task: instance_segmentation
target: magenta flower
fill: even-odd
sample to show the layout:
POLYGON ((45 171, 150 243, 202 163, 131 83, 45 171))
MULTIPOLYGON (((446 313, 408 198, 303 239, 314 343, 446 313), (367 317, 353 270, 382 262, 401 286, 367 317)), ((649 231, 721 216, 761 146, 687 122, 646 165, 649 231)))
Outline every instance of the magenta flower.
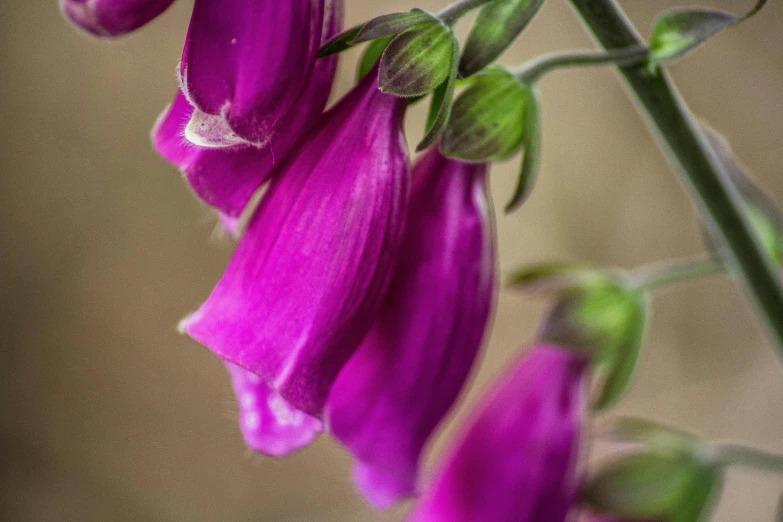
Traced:
POLYGON ((484 399, 474 420, 449 457, 439 476, 415 509, 411 520, 417 522, 564 522, 575 502, 579 484, 578 472, 580 439, 587 407, 587 386, 590 373, 588 359, 585 355, 546 344, 537 344, 526 354, 521 363, 510 371, 484 399))
POLYGON ((180 65, 180 80, 184 94, 196 109, 187 128, 187 137, 194 143, 211 146, 227 146, 247 141, 261 147, 268 144, 283 122, 299 109, 298 102, 310 80, 321 41, 326 0, 196 0, 180 65))
MULTIPOLYGON (((267 181, 280 166, 285 164, 291 152, 307 132, 315 125, 325 106, 331 90, 337 63, 337 54, 317 60, 307 86, 298 99, 297 106, 281 121, 276 134, 270 138, 268 146, 261 148, 246 144, 222 148, 197 146, 185 139, 185 129, 194 112, 194 108, 180 91, 173 103, 158 120, 152 134, 156 149, 167 159, 181 169, 186 179, 199 198, 219 212, 223 222, 232 233, 236 233, 237 220, 258 188, 267 181)), ((322 38, 325 42, 341 30, 342 0, 326 0, 326 16, 322 38)))
POLYGON ((60 6, 63 13, 78 27, 98 37, 117 37, 140 28, 163 12, 172 4, 174 0, 60 0, 60 6))
POLYGON ((401 123, 407 101, 377 90, 377 69, 345 96, 321 121, 293 156, 281 175, 274 177, 221 281, 201 308, 182 323, 182 329, 222 358, 261 376, 293 406, 315 416, 320 415, 334 380, 367 332, 383 298, 396 259, 402 234, 410 171, 401 123))
POLYGON ((495 299, 496 265, 491 204, 489 200, 485 164, 470 164, 444 158, 435 146, 413 168, 413 183, 400 259, 385 299, 372 328, 359 349, 340 374, 331 392, 326 412, 330 432, 350 450, 358 460, 355 474, 359 487, 372 504, 385 509, 401 497, 414 494, 420 457, 425 443, 453 405, 465 383, 479 351, 495 299))
POLYGON ((261 378, 234 364, 226 363, 226 367, 230 374, 239 409, 239 423, 246 444, 255 451, 272 456, 280 457, 307 445, 322 431, 322 422, 292 407, 261 378))

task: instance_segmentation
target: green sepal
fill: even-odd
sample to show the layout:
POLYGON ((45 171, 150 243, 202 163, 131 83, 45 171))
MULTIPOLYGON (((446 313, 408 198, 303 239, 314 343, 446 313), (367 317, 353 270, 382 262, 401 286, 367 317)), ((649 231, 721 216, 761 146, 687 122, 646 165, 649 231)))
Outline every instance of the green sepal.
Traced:
POLYGON ((568 262, 545 262, 524 267, 513 272, 507 280, 507 287, 533 293, 546 292, 582 291, 600 287, 616 285, 616 275, 608 271, 591 267, 580 263, 568 262))
POLYGON ((382 91, 402 97, 414 97, 429 94, 448 78, 453 68, 455 37, 451 29, 439 21, 431 21, 413 27, 399 34, 390 42, 382 56, 379 79, 379 86, 382 91))
POLYGON ((593 406, 596 410, 605 409, 617 403, 624 396, 628 389, 635 371, 644 342, 649 313, 649 306, 647 297, 640 294, 629 293, 629 298, 626 321, 622 333, 615 340, 616 345, 612 348, 602 369, 605 376, 598 395, 593 406))
POLYGON ((599 512, 612 515, 618 518, 641 519, 660 519, 679 522, 696 522, 709 508, 710 500, 719 483, 720 478, 716 469, 701 461, 693 453, 669 451, 647 451, 624 456, 606 464, 589 480, 584 496, 587 505, 599 512))
POLYGON ((459 72, 462 77, 469 77, 490 64, 516 39, 532 19, 542 4, 544 0, 497 0, 484 6, 480 11, 467 39, 459 66, 459 72))
POLYGON ((340 53, 354 46, 353 40, 360 32, 364 24, 359 24, 336 35, 323 44, 320 49, 317 56, 320 58, 334 54, 340 53))
POLYGON ((521 82, 514 74, 502 67, 494 67, 476 76, 472 84, 460 94, 455 101, 451 116, 444 132, 441 148, 446 156, 467 161, 485 161, 501 157, 506 157, 518 151, 524 139, 526 105, 529 97, 529 87, 521 82))
POLYGON ((366 48, 359 62, 357 69, 357 82, 361 81, 372 69, 380 58, 388 44, 391 40, 393 36, 389 36, 375 40, 370 43, 366 48))
POLYGON ((424 150, 436 141, 441 136, 444 131, 452 110, 454 93, 457 74, 457 63, 459 52, 459 44, 455 38, 452 44, 452 69, 446 80, 433 92, 432 99, 428 116, 425 136, 416 147, 417 152, 424 150))
POLYGON ((419 9, 414 9, 408 12, 394 13, 380 16, 365 23, 359 32, 351 42, 352 45, 385 37, 394 35, 419 24, 436 20, 432 15, 419 9))
POLYGON ((540 105, 537 93, 534 88, 529 87, 527 97, 526 110, 523 121, 523 138, 522 142, 523 154, 520 170, 516 187, 512 197, 504 209, 506 213, 511 212, 523 204, 532 191, 537 175, 540 164, 541 148, 541 128, 540 105))
MULTIPOLYGON (((754 230, 768 253, 778 265, 783 264, 783 215, 776 203, 763 189, 756 184, 748 174, 746 169, 735 157, 727 140, 716 131, 702 122, 701 127, 712 149, 723 166, 742 197, 747 215, 754 230)), ((718 249, 709 234, 705 233, 709 246, 714 252, 718 249)))

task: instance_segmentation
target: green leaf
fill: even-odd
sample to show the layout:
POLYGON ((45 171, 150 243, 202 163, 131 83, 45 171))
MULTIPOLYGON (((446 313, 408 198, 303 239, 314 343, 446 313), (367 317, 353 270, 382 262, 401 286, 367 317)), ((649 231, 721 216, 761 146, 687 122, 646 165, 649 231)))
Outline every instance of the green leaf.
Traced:
POLYGON ((380 16, 369 21, 364 25, 352 41, 351 44, 356 44, 393 35, 419 24, 435 20, 433 16, 419 9, 414 9, 409 12, 394 13, 380 16))
POLYGON ((693 521, 692 514, 702 512, 715 483, 715 472, 705 467, 689 454, 670 452, 643 452, 620 457, 601 468, 589 481, 585 494, 585 499, 588 505, 600 512, 614 515, 619 518, 676 520, 680 522, 693 521))
POLYGON ((404 97, 413 97, 428 94, 447 79, 452 70, 454 37, 452 30, 437 20, 417 25, 397 35, 389 44, 381 59, 379 85, 382 91, 404 97))
POLYGON ((473 84, 463 91, 455 101, 451 117, 444 132, 441 148, 446 156, 468 161, 484 161, 513 154, 520 148, 524 135, 526 107, 529 88, 508 70, 498 67, 476 76, 473 84))
POLYGON ((517 37, 526 27, 543 3, 543 0, 497 0, 486 5, 481 9, 475 22, 470 31, 460 63, 459 70, 461 77, 471 76, 493 62, 517 37))
POLYGON ((357 82, 361 81, 372 69, 380 58, 385 49, 392 38, 392 36, 378 39, 368 45, 363 54, 358 65, 357 72, 357 82))
POLYGON ((599 395, 594 407, 598 410, 607 408, 617 403, 625 394, 629 386, 636 367, 643 344, 647 321, 648 311, 648 305, 645 296, 631 294, 626 312, 627 316, 617 343, 610 357, 611 361, 599 395))
POLYGON ((755 6, 743 16, 739 16, 723 11, 705 8, 679 9, 662 14, 657 20, 654 26, 650 43, 651 54, 649 61, 650 70, 654 71, 661 62, 678 58, 682 56, 716 34, 755 15, 764 5, 768 0, 758 0, 755 6))
POLYGON ((364 24, 359 24, 331 38, 323 44, 319 51, 318 56, 319 58, 343 52, 355 45, 352 41, 360 31, 364 24))
POLYGON ((529 87, 527 96, 526 111, 523 122, 523 157, 516 187, 511 199, 504 208, 506 213, 511 212, 523 204, 531 192, 535 182, 540 164, 541 146, 541 129, 540 106, 536 92, 529 87))
POLYGON ((700 469, 693 477, 689 487, 683 496, 679 505, 672 514, 670 522, 697 522, 707 520, 712 509, 713 504, 712 500, 717 497, 721 488, 721 476, 709 469, 700 469))
POLYGON ((452 56, 452 69, 448 77, 433 93, 427 124, 427 131, 425 136, 416 148, 417 152, 424 150, 436 141, 444 131, 452 110, 454 92, 457 73, 457 63, 459 52, 459 44, 455 37, 452 44, 453 49, 452 56))

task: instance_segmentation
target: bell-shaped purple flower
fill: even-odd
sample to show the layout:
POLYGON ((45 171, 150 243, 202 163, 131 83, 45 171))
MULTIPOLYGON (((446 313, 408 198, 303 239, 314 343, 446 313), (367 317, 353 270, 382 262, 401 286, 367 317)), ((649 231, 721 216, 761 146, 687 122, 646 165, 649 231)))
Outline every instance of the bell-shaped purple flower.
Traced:
POLYGON ((377 68, 323 117, 280 175, 273 178, 221 281, 201 308, 181 324, 182 329, 222 358, 261 376, 293 406, 315 416, 321 414, 333 381, 368 331, 383 298, 396 260, 403 229, 410 172, 402 123, 407 101, 377 90, 377 68))
POLYGON ((590 373, 589 359, 583 354, 539 343, 527 353, 522 362, 511 370, 484 399, 475 418, 447 460, 440 474, 415 509, 410 520, 417 522, 564 522, 575 503, 579 485, 579 457, 580 439, 587 407, 587 386, 590 373))
POLYGON ((292 407, 260 377, 234 364, 226 363, 226 367, 230 374, 239 409, 239 424, 246 444, 256 452, 278 457, 286 455, 309 444, 323 429, 321 421, 292 407))
POLYGON ((414 167, 411 194, 400 258, 383 304, 369 333, 339 376, 331 392, 325 416, 330 430, 357 458, 355 477, 362 492, 375 506, 385 508, 401 498, 415 494, 420 457, 426 442, 454 404, 464 385, 479 352, 495 299, 496 275, 495 239, 486 164, 470 164, 446 158, 433 146, 414 167))
MULTIPOLYGON (((334 78, 337 62, 337 54, 316 61, 306 88, 301 94, 294 109, 281 121, 276 134, 272 136, 267 147, 261 148, 246 144, 220 148, 204 147, 193 144, 185 138, 185 130, 195 110, 181 92, 158 120, 152 133, 153 141, 157 150, 167 159, 181 169, 186 179, 198 197, 218 211, 223 222, 231 232, 235 231, 235 224, 256 190, 267 181, 280 166, 285 164, 290 154, 319 118, 328 100, 334 78)), ((342 0, 326 0, 326 16, 321 40, 326 41, 342 29, 342 0)))
POLYGON ((260 147, 266 145, 284 121, 298 109, 298 99, 309 83, 320 45, 326 0, 196 0, 180 65, 180 78, 184 94, 196 108, 187 129, 187 138, 199 144, 223 147, 246 141, 260 147))
POLYGON ((98 37, 116 37, 138 29, 156 17, 168 8, 175 0, 60 0, 60 6, 63 13, 78 27, 98 37))

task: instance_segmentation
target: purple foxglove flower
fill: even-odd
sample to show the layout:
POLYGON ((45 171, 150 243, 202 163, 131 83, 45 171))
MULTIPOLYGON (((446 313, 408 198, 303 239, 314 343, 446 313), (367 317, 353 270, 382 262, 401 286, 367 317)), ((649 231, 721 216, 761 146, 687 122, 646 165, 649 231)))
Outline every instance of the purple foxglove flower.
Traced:
POLYGON ((439 476, 415 509, 410 521, 419 522, 564 522, 576 499, 579 483, 578 473, 580 438, 587 406, 587 387, 589 376, 589 360, 585 355, 546 344, 536 344, 526 355, 520 364, 513 368, 483 400, 476 417, 449 457, 439 476))
POLYGON ((239 423, 246 444, 256 452, 278 457, 286 455, 309 444, 322 430, 322 422, 292 407, 261 378, 234 364, 225 363, 231 377, 239 408, 239 423))
POLYGON ((203 306, 181 324, 182 329, 222 358, 261 376, 293 406, 315 416, 320 415, 335 378, 367 332, 383 298, 397 255, 403 228, 410 172, 402 126, 406 100, 377 90, 377 68, 322 118, 280 175, 274 177, 224 275, 203 306))
POLYGON ((392 278, 387 296, 369 333, 339 376, 331 392, 325 416, 331 433, 347 447, 358 460, 355 476, 362 493, 377 507, 386 508, 402 497, 416 493, 417 470, 424 445, 455 402, 477 357, 495 300, 496 262, 492 213, 487 187, 486 164, 471 164, 445 158, 434 146, 414 167, 411 194, 399 263, 392 278))
POLYGON ((224 146, 245 142, 261 146, 266 145, 284 120, 298 110, 300 96, 310 80, 321 40, 326 0, 196 0, 180 65, 180 76, 183 92, 197 109, 193 114, 188 127, 188 138, 198 144, 224 146))
MULTIPOLYGON (((217 209, 224 224, 233 234, 237 220, 258 188, 270 178, 279 166, 284 164, 292 151, 302 138, 316 123, 326 105, 334 78, 337 62, 337 54, 317 60, 307 85, 299 98, 297 108, 285 117, 267 147, 261 148, 245 144, 222 148, 211 148, 194 145, 185 138, 185 129, 195 110, 180 91, 173 103, 158 120, 152 133, 155 148, 168 160, 180 168, 193 190, 205 203, 217 209)), ((325 42, 341 30, 342 0, 326 0, 326 14, 322 38, 325 42)))
POLYGON ((140 28, 163 12, 172 4, 174 0, 60 0, 60 6, 63 13, 78 27, 98 37, 117 37, 140 28))

